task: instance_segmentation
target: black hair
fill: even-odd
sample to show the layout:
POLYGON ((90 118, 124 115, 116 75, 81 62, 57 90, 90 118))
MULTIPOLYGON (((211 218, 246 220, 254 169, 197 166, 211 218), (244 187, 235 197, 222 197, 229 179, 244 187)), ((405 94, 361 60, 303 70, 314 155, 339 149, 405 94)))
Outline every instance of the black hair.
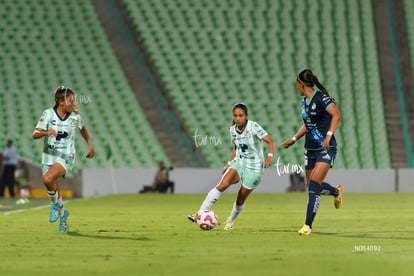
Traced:
POLYGON ((242 109, 245 113, 247 116, 248 114, 248 109, 246 104, 242 103, 238 103, 234 105, 233 105, 232 109, 232 113, 236 108, 238 108, 242 109))
MULTIPOLYGON (((242 103, 238 103, 234 105, 233 105, 232 109, 232 113, 236 108, 239 108, 243 110, 245 113, 247 117, 248 113, 248 109, 246 104, 242 103)), ((232 125, 236 124, 235 123, 234 119, 232 122, 232 125)))
MULTIPOLYGON (((330 96, 326 88, 319 82, 318 78, 314 75, 312 71, 308 69, 303 69, 298 73, 297 78, 303 83, 307 86, 310 87, 316 86, 317 88, 321 90, 322 93, 328 96, 330 96)), ((334 102, 336 101, 331 97, 334 102)))
POLYGON ((55 109, 59 104, 60 100, 65 99, 70 95, 75 94, 75 92, 69 88, 62 86, 58 86, 55 91, 55 109))

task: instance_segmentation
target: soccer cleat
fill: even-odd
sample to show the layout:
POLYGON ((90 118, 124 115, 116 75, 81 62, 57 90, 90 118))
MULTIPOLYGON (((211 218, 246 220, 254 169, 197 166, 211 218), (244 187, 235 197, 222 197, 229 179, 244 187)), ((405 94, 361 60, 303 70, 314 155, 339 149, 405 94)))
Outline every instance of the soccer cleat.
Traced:
POLYGON ((50 207, 50 216, 49 220, 52 224, 52 222, 56 222, 59 217, 59 211, 60 207, 58 203, 52 203, 50 207))
POLYGON ((196 222, 197 214, 198 213, 193 213, 195 214, 188 215, 187 218, 192 222, 196 222))
POLYGON ((298 232, 299 235, 310 235, 312 231, 310 227, 309 226, 305 224, 298 232))
POLYGON ((234 221, 228 220, 227 220, 224 227, 224 230, 231 230, 233 229, 234 221))
POLYGON ((70 213, 66 210, 65 209, 63 216, 60 216, 59 228, 59 232, 63 233, 67 231, 68 228, 67 221, 69 214, 70 213))
POLYGON ((339 185, 335 188, 337 188, 339 193, 336 197, 335 195, 334 201, 334 205, 336 209, 338 209, 342 206, 343 200, 344 187, 343 185, 339 185))

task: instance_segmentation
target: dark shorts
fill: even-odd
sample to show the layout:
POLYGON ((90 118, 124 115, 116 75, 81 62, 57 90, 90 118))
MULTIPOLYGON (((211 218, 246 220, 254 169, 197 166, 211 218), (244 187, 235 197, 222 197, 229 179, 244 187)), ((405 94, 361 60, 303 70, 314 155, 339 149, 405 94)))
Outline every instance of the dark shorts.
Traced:
POLYGON ((312 170, 317 162, 321 162, 330 164, 332 168, 336 156, 337 150, 336 148, 330 148, 327 150, 305 150, 304 156, 305 160, 305 169, 308 170, 312 170))

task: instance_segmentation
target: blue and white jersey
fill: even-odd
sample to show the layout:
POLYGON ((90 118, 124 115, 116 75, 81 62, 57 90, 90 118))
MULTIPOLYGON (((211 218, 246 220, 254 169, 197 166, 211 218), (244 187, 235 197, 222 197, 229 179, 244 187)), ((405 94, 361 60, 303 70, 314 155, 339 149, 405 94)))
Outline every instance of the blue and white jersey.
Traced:
MULTIPOLYGON (((310 100, 305 97, 301 102, 302 110, 302 117, 304 121, 306 128, 305 145, 305 149, 312 150, 318 150, 322 149, 322 141, 324 140, 329 129, 332 117, 327 111, 331 106, 331 105, 335 104, 330 96, 323 94, 320 90, 315 90, 310 100)), ((334 134, 330 141, 329 147, 336 147, 337 145, 336 140, 334 134)))
POLYGON ((263 143, 262 139, 268 134, 258 123, 247 119, 246 125, 244 129, 241 133, 236 130, 237 126, 233 125, 230 129, 230 133, 232 141, 236 148, 236 155, 235 160, 240 164, 242 168, 259 172, 263 171, 264 165, 263 143))
POLYGON ((42 155, 42 164, 48 165, 52 165, 60 158, 72 161, 75 159, 75 139, 76 129, 82 129, 84 125, 80 114, 73 112, 63 119, 59 116, 54 108, 51 108, 44 111, 35 128, 46 130, 53 129, 57 132, 57 137, 49 136, 44 136, 44 147, 42 155))

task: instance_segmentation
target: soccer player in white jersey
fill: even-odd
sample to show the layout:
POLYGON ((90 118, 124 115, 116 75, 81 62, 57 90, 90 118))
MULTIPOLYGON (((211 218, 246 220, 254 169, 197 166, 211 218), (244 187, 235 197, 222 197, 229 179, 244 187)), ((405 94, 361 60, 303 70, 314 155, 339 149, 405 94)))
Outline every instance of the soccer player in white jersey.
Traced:
POLYGON ((59 178, 64 177, 66 173, 72 170, 75 160, 75 133, 76 129, 80 129, 80 133, 88 145, 88 152, 86 157, 90 159, 94 157, 94 149, 88 131, 85 126, 80 115, 76 110, 76 102, 75 93, 69 88, 58 86, 55 92, 55 103, 54 107, 45 110, 41 116, 36 126, 32 136, 35 140, 44 137, 44 145, 42 155, 42 164, 43 182, 47 190, 48 196, 51 202, 50 215, 49 222, 55 222, 60 218, 59 228, 59 232, 66 232, 68 228, 67 225, 67 220, 69 213, 63 206, 63 201, 59 187, 59 178))
MULTIPOLYGON (((230 129, 231 138, 234 145, 231 155, 230 160, 223 169, 223 176, 220 181, 207 195, 200 207, 198 212, 205 210, 209 210, 222 194, 230 185, 241 182, 241 186, 238 193, 237 198, 233 205, 231 212, 224 226, 224 230, 229 230, 233 229, 234 221, 240 213, 245 208, 245 202, 250 193, 261 183, 265 168, 271 167, 274 149, 274 142, 265 130, 256 122, 248 120, 248 109, 245 104, 240 103, 233 106, 232 111, 234 124, 230 129), (265 156, 263 152, 263 141, 268 144, 268 152, 265 156)), ((197 213, 187 216, 190 221, 196 222, 197 213)))

